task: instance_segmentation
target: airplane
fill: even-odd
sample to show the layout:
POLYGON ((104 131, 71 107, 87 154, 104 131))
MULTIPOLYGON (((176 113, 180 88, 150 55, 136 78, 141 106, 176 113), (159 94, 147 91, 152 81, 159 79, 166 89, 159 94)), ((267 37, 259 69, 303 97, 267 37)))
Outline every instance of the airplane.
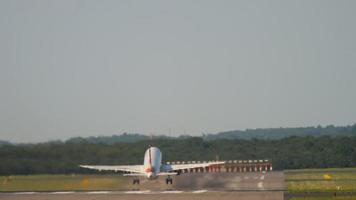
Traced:
POLYGON ((149 180, 153 180, 158 178, 160 176, 167 176, 166 180, 166 184, 172 184, 173 180, 170 176, 178 175, 184 170, 209 167, 212 166, 221 165, 225 163, 224 161, 216 161, 204 163, 188 164, 162 164, 162 154, 159 148, 150 146, 146 151, 144 155, 144 161, 143 165, 80 165, 81 169, 82 168, 92 169, 102 171, 115 171, 115 172, 119 171, 124 172, 123 176, 132 176, 137 178, 133 178, 133 184, 140 184, 140 180, 138 177, 145 177, 149 180))

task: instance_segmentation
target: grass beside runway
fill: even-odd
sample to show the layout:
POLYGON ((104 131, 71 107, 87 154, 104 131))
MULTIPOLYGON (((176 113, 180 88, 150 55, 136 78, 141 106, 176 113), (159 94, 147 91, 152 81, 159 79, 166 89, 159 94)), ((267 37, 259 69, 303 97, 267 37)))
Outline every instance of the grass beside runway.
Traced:
POLYGON ((356 200, 356 197, 350 196, 342 196, 340 197, 300 197, 292 198, 289 200, 356 200))
POLYGON ((79 191, 102 190, 123 190, 127 189, 131 182, 130 180, 119 175, 31 175, 27 176, 0 176, 0 192, 9 192, 32 191, 79 191))
POLYGON ((356 168, 346 168, 342 169, 338 168, 339 169, 327 169, 295 170, 291 170, 285 171, 285 179, 289 193, 293 193, 330 192, 356 192, 356 168))
POLYGON ((293 170, 289 170, 285 171, 285 180, 288 190, 292 197, 294 193, 296 196, 290 199, 293 200, 356 200, 356 168, 332 168, 328 169, 313 169, 293 170))

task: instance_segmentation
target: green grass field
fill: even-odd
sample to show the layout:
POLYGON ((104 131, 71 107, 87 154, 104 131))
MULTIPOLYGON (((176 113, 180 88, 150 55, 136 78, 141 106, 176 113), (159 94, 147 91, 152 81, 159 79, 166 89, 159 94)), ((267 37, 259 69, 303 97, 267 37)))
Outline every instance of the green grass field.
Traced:
POLYGON ((344 196, 340 197, 306 197, 294 198, 289 199, 291 200, 356 200, 356 197, 350 196, 344 196))
POLYGON ((343 169, 322 169, 300 170, 293 170, 285 171, 286 181, 287 186, 290 193, 295 193, 318 192, 356 192, 356 168, 347 168, 343 169))
POLYGON ((122 190, 127 189, 128 185, 132 183, 128 179, 118 175, 31 175, 29 176, 16 176, 0 177, 0 192, 30 191, 77 191, 100 190, 122 190))

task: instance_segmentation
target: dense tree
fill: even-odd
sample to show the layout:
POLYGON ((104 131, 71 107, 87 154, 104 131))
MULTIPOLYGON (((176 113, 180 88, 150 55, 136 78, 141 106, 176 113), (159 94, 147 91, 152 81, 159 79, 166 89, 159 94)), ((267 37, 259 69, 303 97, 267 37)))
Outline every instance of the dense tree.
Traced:
POLYGON ((335 167, 354 167, 356 164, 356 136, 348 137, 344 136, 332 137, 328 136, 316 137, 298 137, 294 136, 277 140, 263 140, 259 139, 245 140, 240 140, 236 139, 230 140, 225 139, 211 140, 205 140, 200 137, 190 137, 182 139, 162 139, 144 140, 136 142, 107 144, 86 142, 85 140, 78 142, 62 142, 35 144, 23 144, 17 145, 5 144, 0 147, 0 174, 32 174, 51 173, 55 174, 82 173, 93 173, 92 171, 79 168, 78 164, 139 164, 143 162, 143 154, 148 145, 158 146, 163 151, 164 161, 203 160, 213 160, 218 159, 222 160, 239 159, 272 159, 275 168, 280 169, 316 168, 335 167))

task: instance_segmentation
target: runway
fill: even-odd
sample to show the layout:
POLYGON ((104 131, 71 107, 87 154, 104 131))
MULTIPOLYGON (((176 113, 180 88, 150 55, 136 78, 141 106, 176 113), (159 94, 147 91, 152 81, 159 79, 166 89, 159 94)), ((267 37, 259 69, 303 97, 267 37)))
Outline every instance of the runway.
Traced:
POLYGON ((64 191, 36 192, 28 191, 24 192, 6 193, 0 193, 0 199, 5 200, 43 200, 47 199, 62 200, 78 200, 82 199, 89 200, 106 199, 104 200, 117 199, 134 199, 138 200, 143 199, 147 200, 154 199, 202 199, 206 200, 215 199, 219 199, 228 200, 232 199, 249 200, 259 199, 270 200, 279 200, 283 199, 285 187, 284 180, 284 176, 283 172, 269 172, 265 173, 259 172, 252 172, 248 173, 205 173, 183 174, 174 178, 174 184, 170 185, 166 185, 163 177, 154 181, 141 181, 141 185, 131 185, 130 190, 122 191, 64 191))
POLYGON ((181 190, 185 191, 196 190, 223 191, 285 191, 284 172, 249 172, 247 173, 201 173, 183 174, 179 176, 174 177, 173 181, 173 185, 166 185, 164 179, 164 178, 153 181, 142 181, 140 185, 133 185, 132 188, 134 190, 149 190, 153 191, 168 190, 181 190))
POLYGON ((118 192, 111 192, 98 194, 96 193, 63 193, 51 193, 13 194, 1 194, 0 199, 5 200, 49 200, 47 199, 56 200, 79 200, 83 199, 88 200, 115 200, 113 199, 122 200, 135 200, 156 200, 154 199, 163 200, 170 199, 183 200, 187 199, 192 200, 214 200, 218 199, 227 200, 237 199, 244 200, 257 200, 261 199, 268 200, 279 200, 283 199, 283 192, 269 191, 262 191, 258 192, 254 191, 246 192, 212 192, 208 191, 203 193, 186 192, 176 193, 172 192, 172 193, 153 192, 141 193, 130 194, 118 192))

